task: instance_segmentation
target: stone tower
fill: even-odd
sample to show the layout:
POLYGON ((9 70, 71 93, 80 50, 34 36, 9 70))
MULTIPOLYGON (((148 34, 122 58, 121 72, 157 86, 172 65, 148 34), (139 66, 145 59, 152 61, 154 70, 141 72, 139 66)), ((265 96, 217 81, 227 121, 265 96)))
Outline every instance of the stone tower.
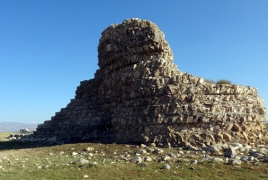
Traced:
POLYGON ((207 83, 202 79, 179 71, 173 61, 172 51, 164 38, 163 32, 153 23, 149 21, 132 18, 126 20, 121 24, 112 25, 103 31, 98 45, 98 62, 99 68, 96 72, 94 79, 83 81, 77 89, 75 98, 64 108, 48 121, 38 127, 33 137, 40 140, 54 140, 54 142, 64 142, 86 140, 96 140, 115 141, 119 143, 155 143, 159 145, 175 146, 192 146, 199 147, 219 143, 239 142, 252 145, 267 143, 267 133, 264 126, 266 110, 255 88, 238 85, 219 85, 207 83))

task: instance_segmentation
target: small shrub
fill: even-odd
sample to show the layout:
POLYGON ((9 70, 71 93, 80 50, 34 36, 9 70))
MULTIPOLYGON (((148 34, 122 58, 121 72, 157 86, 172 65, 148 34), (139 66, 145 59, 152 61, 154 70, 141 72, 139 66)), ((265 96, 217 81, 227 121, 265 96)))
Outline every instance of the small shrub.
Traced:
POLYGON ((209 79, 205 79, 205 82, 211 84, 215 84, 215 82, 214 81, 209 79))
POLYGON ((227 84, 231 85, 232 84, 231 81, 223 79, 220 80, 215 83, 218 84, 227 84))

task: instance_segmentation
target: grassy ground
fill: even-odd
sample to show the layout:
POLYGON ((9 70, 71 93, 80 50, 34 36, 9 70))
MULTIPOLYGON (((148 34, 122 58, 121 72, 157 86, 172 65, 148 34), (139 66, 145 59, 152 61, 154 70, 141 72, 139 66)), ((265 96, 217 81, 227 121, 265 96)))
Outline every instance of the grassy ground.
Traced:
MULTIPOLYGON (((161 162, 155 161, 138 164, 129 160, 125 160, 121 157, 130 157, 131 160, 135 155, 135 152, 140 148, 134 145, 87 143, 69 144, 46 147, 41 147, 33 148, 32 145, 9 141, 5 141, 6 134, 0 134, 0 179, 19 180, 30 179, 39 180, 54 179, 58 180, 65 179, 141 179, 236 179, 268 179, 268 163, 250 164, 243 164, 239 166, 232 165, 228 165, 224 163, 212 163, 206 162, 195 165, 191 164, 191 156, 187 154, 189 161, 179 161, 161 162), (169 164, 171 168, 167 170, 162 169, 163 164, 169 164), (88 160, 89 163, 82 164, 80 159, 88 160), (89 147, 93 148, 90 152, 84 150, 89 147)), ((164 152, 176 154, 179 151, 176 149, 164 149, 164 152)), ((151 153, 151 157, 156 156, 151 153)), ((193 152, 186 152, 189 154, 193 152)))

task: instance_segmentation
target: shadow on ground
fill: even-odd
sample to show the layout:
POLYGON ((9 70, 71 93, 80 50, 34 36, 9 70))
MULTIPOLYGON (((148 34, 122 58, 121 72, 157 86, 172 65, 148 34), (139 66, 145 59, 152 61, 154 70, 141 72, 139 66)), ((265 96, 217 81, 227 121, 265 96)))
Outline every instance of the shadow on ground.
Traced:
POLYGON ((24 142, 16 140, 10 140, 8 141, 0 141, 0 151, 7 150, 23 149, 28 148, 34 148, 41 147, 41 145, 36 145, 38 144, 24 142))
MULTIPOLYGON (((0 151, 9 150, 16 150, 21 149, 34 148, 45 147, 49 147, 54 146, 61 145, 63 144, 47 144, 40 142, 24 142, 20 140, 7 140, 7 138, 3 139, 0 139, 0 151)), ((71 144, 88 143, 93 143, 110 144, 119 144, 113 141, 107 142, 108 141, 96 140, 88 140, 84 141, 74 140, 67 143, 63 143, 66 144, 71 144)), ((139 145, 134 143, 129 143, 127 144, 134 145, 139 145)))

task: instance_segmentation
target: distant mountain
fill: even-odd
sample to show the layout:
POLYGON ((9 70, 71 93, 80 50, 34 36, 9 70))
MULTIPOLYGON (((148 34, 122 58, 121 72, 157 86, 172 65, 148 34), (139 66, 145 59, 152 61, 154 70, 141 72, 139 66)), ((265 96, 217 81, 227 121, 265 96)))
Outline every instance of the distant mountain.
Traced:
POLYGON ((20 130, 21 129, 26 128, 32 130, 37 128, 38 124, 28 124, 24 123, 12 122, 0 122, 0 132, 19 132, 20 130))

